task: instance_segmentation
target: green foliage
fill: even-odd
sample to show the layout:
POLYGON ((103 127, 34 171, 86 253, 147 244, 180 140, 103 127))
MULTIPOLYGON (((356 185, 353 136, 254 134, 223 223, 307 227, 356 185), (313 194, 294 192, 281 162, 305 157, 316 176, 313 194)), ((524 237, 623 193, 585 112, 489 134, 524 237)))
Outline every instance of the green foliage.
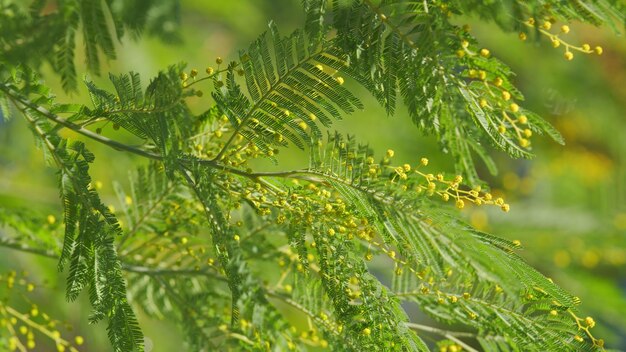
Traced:
POLYGON ((284 140, 290 141, 302 149, 310 139, 306 129, 310 128, 313 138, 321 138, 321 133, 316 120, 327 126, 332 122, 331 117, 335 119, 342 118, 339 110, 349 113, 363 106, 357 99, 328 73, 324 69, 319 63, 327 54, 324 44, 316 34, 310 35, 297 31, 287 38, 282 38, 274 24, 269 24, 273 45, 274 61, 270 53, 270 45, 265 34, 252 44, 250 48, 240 54, 240 58, 247 89, 252 99, 245 97, 235 79, 234 71, 236 64, 230 65, 227 74, 225 88, 219 76, 215 78, 215 86, 220 89, 213 95, 219 108, 228 116, 236 131, 233 136, 240 134, 266 152, 271 145, 285 145, 284 140))
MULTIPOLYGON (((452 6, 400 1, 383 1, 379 4, 369 1, 352 1, 350 6, 342 6, 340 2, 334 2, 337 14, 334 18, 337 35, 338 55, 351 64, 349 73, 372 93, 391 115, 395 110, 399 93, 416 125, 427 132, 436 134, 445 150, 454 156, 457 173, 467 174, 470 184, 480 184, 471 152, 477 153, 488 164, 492 164, 484 146, 489 143, 515 157, 530 157, 527 143, 517 131, 515 117, 530 114, 523 109, 514 111, 513 119, 508 118, 510 99, 523 100, 523 96, 512 84, 512 72, 506 65, 479 47, 469 32, 449 21, 452 6)), ((546 122, 539 117, 530 119, 529 126, 532 132, 547 133, 562 142, 561 136, 546 122)))
MULTIPOLYGON (((93 162, 95 156, 87 151, 84 144, 80 142, 71 143, 55 134, 50 133, 53 127, 40 111, 30 111, 25 109, 22 111, 36 137, 47 151, 49 158, 59 170, 59 182, 60 194, 64 207, 65 234, 58 268, 63 269, 66 262, 70 263, 67 281, 67 299, 72 302, 85 287, 89 287, 89 297, 94 310, 90 321, 96 322, 106 318, 109 322, 108 331, 113 348, 117 351, 127 351, 142 348, 143 343, 141 331, 126 297, 126 287, 114 244, 114 236, 121 235, 122 231, 115 216, 102 203, 97 193, 91 185, 91 179, 89 175, 89 163, 93 162)), ((26 76, 15 79, 16 85, 11 88, 20 89, 19 84, 24 81, 30 83, 25 91, 36 92, 39 96, 36 101, 40 104, 50 100, 47 89, 33 82, 33 76, 26 76)), ((52 106, 52 110, 63 111, 63 107, 52 106)), ((31 105, 29 101, 22 102, 31 105)))
MULTIPOLYGON (((537 350, 556 350, 565 343, 558 334, 550 334, 546 326, 557 324, 563 317, 553 319, 548 323, 544 322, 550 310, 561 306, 570 307, 575 304, 574 299, 536 271, 525 264, 512 252, 515 244, 472 229, 442 211, 427 199, 408 197, 407 192, 397 193, 397 185, 389 184, 388 179, 398 175, 396 170, 382 176, 383 182, 367 177, 368 171, 363 168, 351 167, 362 172, 346 172, 345 165, 367 165, 367 151, 359 157, 358 151, 335 136, 331 149, 325 150, 328 160, 313 166, 349 203, 356 205, 355 213, 369 220, 387 244, 405 251, 400 253, 407 259, 396 263, 397 278, 392 287, 398 296, 427 307, 428 313, 447 323, 468 323, 468 318, 476 328, 484 330, 480 334, 488 339, 509 340, 509 345, 537 350), (531 298, 507 308, 506 303, 515 302, 518 295, 525 292, 543 297, 535 301, 531 298), (494 317, 502 320, 502 324, 494 324, 495 331, 490 329, 488 320, 482 322, 478 316, 493 321, 494 317), (527 329, 528 321, 534 319, 537 330, 527 329), (466 287, 469 292, 461 294, 454 292, 460 287, 466 287), (540 315, 529 314, 542 311, 540 315), (514 296, 507 299, 507 293, 514 296)), ((415 183, 409 178, 406 183, 410 189, 415 189, 415 183)), ((564 324, 559 329, 568 329, 568 325, 564 324)), ((576 333, 570 325, 571 333, 576 333)))
POLYGON ((486 3, 481 1, 454 1, 454 6, 464 13, 475 13, 484 19, 497 22, 503 29, 518 29, 518 21, 527 19, 524 17, 529 15, 539 18, 546 16, 570 22, 577 20, 587 22, 597 26, 608 25, 617 31, 626 24, 626 19, 623 14, 626 8, 623 2, 611 0, 603 1, 584 1, 578 0, 567 2, 554 1, 550 0, 533 2, 511 0, 507 1, 486 3))
POLYGON ((128 30, 136 37, 143 29, 170 39, 170 10, 177 2, 59 1, 53 12, 44 12, 46 1, 36 1, 29 10, 4 0, 1 44, 8 49, 0 58, 0 96, 20 111, 50 164, 58 170, 60 196, 64 211, 64 237, 62 245, 37 239, 33 218, 11 209, 0 209, 0 221, 17 235, 0 241, 2 246, 58 258, 60 271, 67 267, 67 299, 74 302, 86 288, 93 311, 90 321, 108 320, 108 336, 114 351, 143 351, 143 336, 133 309, 140 309, 153 318, 175 320, 183 329, 190 350, 282 350, 303 349, 427 351, 434 344, 446 351, 481 348, 490 351, 599 350, 605 343, 590 332, 596 322, 576 316, 578 299, 525 263, 515 252, 521 245, 480 231, 462 222, 446 202, 498 207, 506 212, 510 206, 487 190, 477 174, 474 153, 495 173, 496 168, 485 145, 490 144, 514 157, 530 157, 530 135, 542 133, 563 144, 563 138, 546 120, 516 104, 524 98, 512 83, 512 70, 478 43, 468 29, 454 25, 452 15, 476 13, 511 29, 536 26, 526 18, 577 19, 599 24, 625 17, 622 4, 608 1, 563 3, 543 2, 484 5, 473 2, 345 1, 304 0, 305 24, 285 38, 273 23, 233 63, 206 70, 206 76, 179 64, 162 71, 144 89, 138 73, 110 74, 111 88, 85 81, 92 105, 57 104, 35 72, 45 60, 60 73, 64 89, 75 88, 74 48, 77 30, 82 29, 88 70, 99 72, 99 51, 112 60, 116 54, 109 14, 117 40, 128 30), (426 157, 417 165, 394 165, 392 149, 377 163, 372 150, 352 137, 327 131, 331 123, 363 106, 347 84, 359 83, 392 115, 401 101, 420 130, 436 135, 444 152, 454 155, 458 175, 430 174, 426 157), (150 161, 131 176, 129 190, 116 183, 120 210, 106 207, 88 170, 95 157, 85 143, 60 136, 63 130, 150 161), (280 165, 279 149, 293 145, 310 152, 308 168, 259 172, 257 164, 267 159, 280 165), (405 309, 412 304, 442 324, 463 327, 461 332, 412 323, 405 309), (202 114, 193 112, 189 102, 203 96, 202 83, 212 82, 211 103, 202 114), (104 135, 109 124, 132 135, 137 144, 127 144, 104 135), (33 35, 30 41, 22 40, 33 25, 48 37, 33 35), (514 18, 515 25, 506 24, 504 18, 514 18), (22 60, 35 52, 36 59, 22 60))
POLYGON ((135 38, 144 30, 151 34, 170 41, 179 39, 175 31, 179 21, 179 7, 177 3, 169 1, 115 0, 100 1, 86 0, 63 0, 51 3, 45 0, 32 1, 30 5, 18 2, 3 0, 0 4, 0 30, 3 34, 0 41, 3 47, 0 62, 11 63, 21 62, 31 64, 33 68, 37 68, 44 62, 49 63, 61 76, 63 88, 67 91, 77 90, 77 77, 75 61, 76 36, 82 34, 85 48, 85 62, 88 70, 96 74, 100 72, 100 53, 104 54, 106 59, 116 59, 115 39, 121 40, 128 30, 135 38), (113 22, 113 29, 107 23, 109 15, 113 22))

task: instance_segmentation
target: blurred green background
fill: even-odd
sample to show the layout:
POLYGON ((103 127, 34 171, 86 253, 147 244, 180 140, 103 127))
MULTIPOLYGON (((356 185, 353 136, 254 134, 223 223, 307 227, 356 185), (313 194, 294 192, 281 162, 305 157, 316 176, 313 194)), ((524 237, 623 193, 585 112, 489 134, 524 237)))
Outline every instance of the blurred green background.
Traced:
MULTIPOLYGON (((605 339, 609 348, 626 349, 626 39, 617 32, 574 23, 568 38, 572 43, 598 45, 604 48, 603 56, 577 55, 572 62, 564 60, 561 48, 553 49, 546 40, 521 42, 515 33, 504 33, 494 26, 469 18, 458 18, 458 24, 467 23, 483 45, 517 72, 516 84, 526 96, 526 107, 537 112, 556 125, 568 142, 564 147, 541 137, 532 138, 537 158, 530 160, 512 160, 502 153, 493 151, 500 169, 500 175, 491 176, 483 169, 481 173, 497 193, 502 193, 511 204, 510 213, 468 207, 462 214, 475 227, 506 238, 521 240, 525 248, 521 253, 531 264, 582 299, 581 316, 592 315, 598 323, 594 335, 605 339)), ((202 72, 219 56, 227 60, 236 58, 238 49, 244 47, 266 28, 269 20, 275 20, 285 34, 302 22, 299 0, 252 0, 218 1, 187 0, 182 2, 181 44, 169 44, 145 37, 138 41, 128 40, 119 44, 118 59, 105 64, 103 71, 117 73, 133 70, 141 73, 145 83, 161 69, 181 61, 202 72)), ((14 207, 28 207, 42 214, 42 220, 50 213, 60 220, 61 210, 54 171, 45 167, 41 152, 35 148, 32 137, 21 117, 0 123, 0 205, 14 207)), ((360 141, 368 141, 380 156, 388 148, 396 150, 396 161, 416 163, 424 155, 431 160, 431 170, 453 172, 451 158, 440 151, 434 138, 420 133, 403 110, 389 118, 372 98, 356 84, 346 83, 365 103, 366 109, 347 117, 334 126, 339 130, 356 135, 360 141)), ((109 351, 104 324, 90 326, 86 323, 90 308, 86 300, 70 305, 64 303, 64 276, 56 273, 56 261, 0 248, 0 271, 25 270, 38 285, 34 298, 48 313, 69 322, 79 334, 86 336, 86 351, 109 351)), ((92 170, 94 179, 104 182, 103 197, 108 204, 118 204, 111 182, 127 183, 128 171, 143 161, 89 142, 97 158, 92 170)), ((139 318, 153 351, 176 351, 181 345, 176 327, 165 321, 152 321, 139 313, 139 318)), ((63 96, 58 78, 46 66, 43 77, 59 96, 59 101, 89 103, 83 86, 76 95, 63 96)), ((280 169, 307 166, 306 152, 282 152, 280 169)), ((192 108, 201 111, 212 104, 208 94, 190 101, 192 108)), ((85 72, 81 50, 77 50, 78 72, 85 72)), ((106 77, 89 77, 106 86, 106 77)), ((117 133, 108 127, 102 133, 110 135, 117 133)), ((415 314, 416 321, 423 319, 422 314, 415 314)), ((65 136, 78 137, 64 130, 65 136)))

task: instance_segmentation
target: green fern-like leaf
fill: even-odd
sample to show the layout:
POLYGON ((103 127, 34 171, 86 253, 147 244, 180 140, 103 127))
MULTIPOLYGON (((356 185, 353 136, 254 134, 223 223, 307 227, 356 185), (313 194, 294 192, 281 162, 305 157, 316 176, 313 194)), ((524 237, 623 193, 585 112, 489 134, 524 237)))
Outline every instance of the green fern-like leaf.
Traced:
MULTIPOLYGON (((341 118, 339 110, 348 113, 362 107, 361 103, 330 74, 320 62, 327 50, 319 39, 298 31, 285 38, 281 37, 274 25, 270 24, 271 44, 265 34, 252 44, 248 50, 241 53, 240 58, 250 99, 245 96, 235 80, 234 66, 227 72, 226 85, 215 93, 214 97, 218 105, 226 114, 235 130, 231 139, 240 134, 256 144, 260 148, 267 150, 272 145, 281 145, 284 138, 300 147, 310 142, 309 132, 314 137, 322 136, 317 121, 327 126, 332 120, 341 118), (269 53, 273 49, 274 57, 269 53)), ((216 80, 216 86, 221 87, 221 80, 216 80)))

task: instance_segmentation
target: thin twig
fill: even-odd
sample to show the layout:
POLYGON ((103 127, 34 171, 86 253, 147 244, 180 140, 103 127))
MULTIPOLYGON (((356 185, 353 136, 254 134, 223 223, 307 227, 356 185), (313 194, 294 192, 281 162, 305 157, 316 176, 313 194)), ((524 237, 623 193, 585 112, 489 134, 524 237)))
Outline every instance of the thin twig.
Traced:
POLYGON ((449 331, 428 326, 419 324, 411 323, 405 323, 405 326, 414 330, 418 330, 437 334, 455 342, 466 350, 470 352, 479 352, 479 351, 470 346, 457 337, 465 337, 476 338, 476 335, 471 333, 449 331))
POLYGON ((82 135, 118 150, 123 150, 155 160, 161 160, 162 156, 107 138, 60 117, 46 109, 34 103, 9 87, 5 84, 0 84, 0 90, 4 91, 11 99, 18 102, 24 106, 35 111, 49 119, 82 135))
POLYGON ((48 250, 30 247, 20 243, 15 242, 11 239, 0 235, 0 247, 3 247, 12 249, 32 254, 36 254, 45 257, 53 259, 57 259, 59 258, 58 254, 51 250, 48 250))

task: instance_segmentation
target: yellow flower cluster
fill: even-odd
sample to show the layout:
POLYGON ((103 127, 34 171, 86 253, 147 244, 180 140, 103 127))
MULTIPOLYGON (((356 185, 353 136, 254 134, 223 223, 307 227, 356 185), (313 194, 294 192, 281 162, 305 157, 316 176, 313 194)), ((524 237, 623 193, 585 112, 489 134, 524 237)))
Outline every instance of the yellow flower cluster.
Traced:
POLYGON ((440 347, 439 350, 441 352, 459 352, 463 351, 462 347, 459 345, 455 343, 440 347))
MULTIPOLYGON (((319 347, 323 349, 328 348, 328 341, 320 337, 320 336, 316 330, 311 329, 307 331, 303 331, 299 334, 298 339, 308 345, 313 346, 319 347)), ((291 345, 287 344, 290 350, 296 350, 296 345, 291 341, 291 345)), ((336 328, 336 325, 332 324, 324 324, 328 328, 336 328)), ((292 333, 295 333, 297 330, 292 326, 292 333)))
MULTIPOLYGON (((224 146, 224 140, 233 131, 229 118, 224 114, 220 118, 210 122, 205 131, 190 138, 194 140, 195 145, 187 151, 193 153, 199 157, 211 159, 214 158, 217 150, 224 146)), ((272 156, 279 152, 277 149, 270 149, 264 152, 253 143, 248 143, 241 134, 237 134, 231 141, 231 148, 221 156, 220 161, 225 165, 243 168, 249 159, 258 157, 262 155, 272 156)), ((284 136, 278 133, 274 133, 274 139, 279 143, 284 142, 284 136)), ((261 124, 258 120, 253 118, 249 122, 254 125, 261 124)))
POLYGON ((418 167, 428 165, 428 158, 422 158, 419 165, 413 168, 408 163, 401 166, 394 167, 395 174, 392 182, 397 178, 401 180, 407 180, 410 172, 414 173, 426 180, 426 184, 420 183, 415 187, 415 191, 420 194, 424 193, 428 196, 439 195, 443 201, 454 201, 457 208, 463 209, 467 203, 478 205, 495 205, 500 207, 503 211, 508 212, 510 208, 509 204, 505 203, 503 199, 494 197, 491 193, 483 192, 479 186, 469 190, 460 188, 463 180, 462 176, 457 175, 452 179, 447 179, 444 175, 440 173, 436 175, 420 171, 418 167))
MULTIPOLYGON (((227 71, 231 69, 230 67, 222 69, 220 69, 220 65, 223 63, 223 59, 221 57, 217 57, 214 62, 218 65, 218 69, 216 70, 211 66, 207 66, 205 69, 207 76, 201 78, 197 78, 199 71, 194 68, 190 70, 189 74, 185 72, 180 72, 179 75, 183 88, 188 88, 194 84, 203 81, 208 80, 223 72, 227 71)), ((235 70, 239 76, 245 76, 245 71, 241 67, 236 68, 240 65, 240 63, 234 62, 231 66, 238 69, 235 70)), ((195 92, 196 96, 201 97, 203 96, 203 92, 199 90, 195 92)), ((218 87, 222 87, 223 83, 220 78, 217 82, 218 87)))
MULTIPOLYGON (((511 93, 501 87, 502 83, 502 79, 498 77, 492 82, 485 82, 488 91, 492 97, 497 99, 500 97, 504 104, 497 103, 500 110, 498 133, 505 134, 510 130, 513 132, 519 145, 524 148, 528 148, 531 144, 529 139, 533 134, 532 130, 527 126, 528 122, 528 118, 521 109, 519 105, 511 100, 511 93), (498 88, 499 92, 494 93, 493 88, 498 88)), ((494 109, 485 99, 481 99, 479 102, 480 107, 484 109, 494 109)))
MULTIPOLYGON (((539 33, 546 36, 550 41, 553 47, 556 48, 563 46, 565 50, 564 54, 564 58, 569 61, 573 60, 574 56, 573 50, 587 54, 591 54, 594 53, 600 56, 603 52, 603 49, 600 45, 593 48, 588 44, 583 44, 579 46, 572 45, 561 38, 560 35, 564 35, 570 32, 570 27, 565 24, 560 26, 559 31, 555 33, 551 32, 553 25, 553 21, 549 20, 546 20, 540 23, 532 17, 526 21, 522 23, 531 28, 537 28, 539 33)), ((527 40, 527 34, 523 32, 518 35, 521 40, 527 40)))
MULTIPOLYGON (((596 324, 595 320, 589 316, 582 318, 578 317, 571 309, 567 311, 573 317, 575 321, 579 331, 582 331, 586 337, 590 339, 594 346, 598 347, 602 350, 604 350, 604 339, 597 339, 592 335, 590 331, 596 324)), ((579 342, 583 342, 585 338, 579 335, 575 335, 574 339, 579 342)))
MULTIPOLYGON (((503 135, 511 131, 516 139, 519 146, 523 148, 529 148, 531 144, 529 140, 533 133, 528 126, 528 118, 518 104, 512 100, 512 94, 505 88, 504 79, 501 77, 489 77, 485 70, 471 68, 467 70, 467 76, 471 79, 482 81, 488 94, 478 100, 477 103, 482 110, 487 111, 497 111, 499 116, 498 121, 498 132, 503 135)), ((474 56, 489 57, 490 53, 488 49, 482 49, 477 52, 470 51, 468 41, 462 39, 461 44, 461 49, 456 56, 463 57, 466 55, 474 56), (463 54, 459 54, 462 50, 463 54)), ((523 39, 526 38, 524 33, 523 39)))
MULTIPOLYGON (((8 330, 10 336, 6 340, 6 346, 8 351, 23 351, 36 349, 38 345, 35 338, 37 333, 52 339, 56 346, 56 350, 60 352, 66 351, 79 352, 74 346, 79 346, 83 344, 84 340, 82 336, 75 336, 74 341, 72 342, 61 337, 61 333, 55 328, 60 322, 52 319, 49 315, 40 311, 37 305, 31 303, 30 308, 25 312, 21 312, 5 302, 0 305, 0 328, 8 330)), ((11 270, 6 276, 0 275, 0 282, 5 281, 8 289, 14 289, 15 285, 23 286, 26 293, 32 292, 35 288, 35 285, 26 281, 24 273, 24 278, 18 278, 17 273, 11 270)), ((25 293, 21 294, 25 297, 25 293)))
POLYGON ((457 57, 462 58, 466 56, 480 56, 486 58, 490 57, 490 52, 487 48, 482 48, 477 51, 473 51, 470 47, 470 43, 466 40, 462 40, 461 42, 461 46, 457 51, 456 53, 457 57))

